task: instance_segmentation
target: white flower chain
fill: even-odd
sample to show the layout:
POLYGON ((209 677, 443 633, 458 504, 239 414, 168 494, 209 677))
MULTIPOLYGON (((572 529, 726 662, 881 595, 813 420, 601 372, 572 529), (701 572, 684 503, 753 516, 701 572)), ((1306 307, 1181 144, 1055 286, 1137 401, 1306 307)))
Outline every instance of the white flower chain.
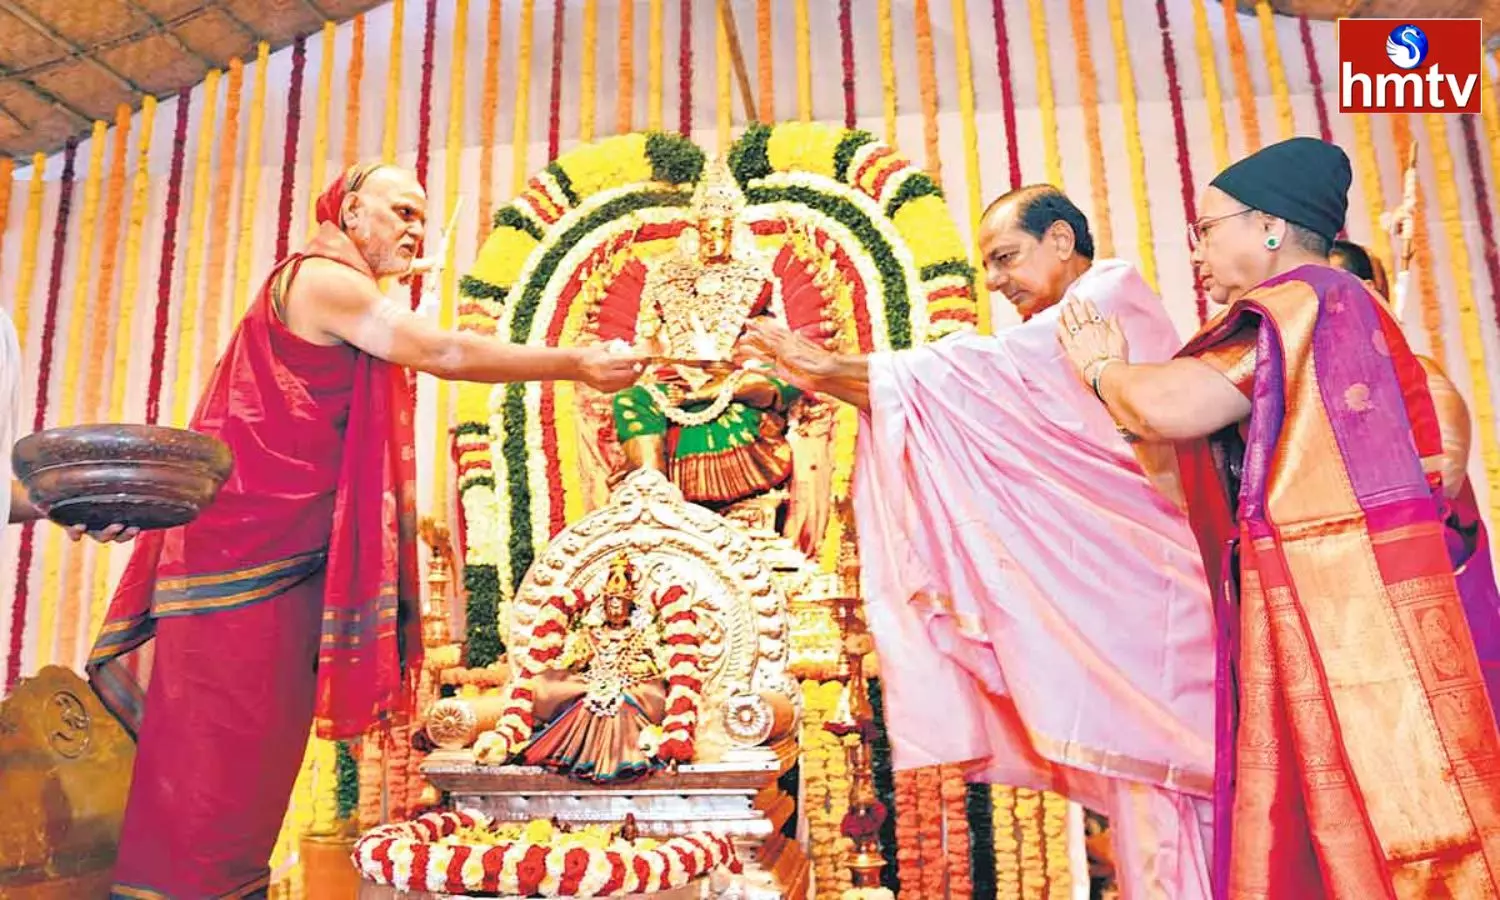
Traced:
POLYGON ((662 411, 668 420, 681 427, 692 427, 704 425, 715 420, 722 415, 734 398, 735 392, 749 372, 739 368, 729 375, 719 389, 712 404, 699 412, 686 412, 677 407, 656 384, 644 384, 643 388, 662 411))

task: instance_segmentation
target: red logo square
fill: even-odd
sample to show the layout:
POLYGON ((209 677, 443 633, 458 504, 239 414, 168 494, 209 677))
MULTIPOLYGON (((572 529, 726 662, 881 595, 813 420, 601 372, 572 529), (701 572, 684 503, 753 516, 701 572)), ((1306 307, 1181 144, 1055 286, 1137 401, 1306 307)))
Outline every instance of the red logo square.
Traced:
POLYGON ((1339 18, 1337 25, 1339 60, 1339 108, 1341 112, 1393 113, 1417 112, 1478 114, 1481 110, 1480 80, 1484 62, 1480 19, 1408 19, 1339 18))

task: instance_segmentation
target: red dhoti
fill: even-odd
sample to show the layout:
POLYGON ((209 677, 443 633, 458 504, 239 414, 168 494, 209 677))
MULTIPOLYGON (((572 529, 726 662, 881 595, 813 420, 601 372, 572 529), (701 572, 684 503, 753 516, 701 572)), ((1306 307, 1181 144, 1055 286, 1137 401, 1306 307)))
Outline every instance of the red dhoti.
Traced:
POLYGON ((235 455, 235 469, 215 503, 190 525, 140 538, 88 665, 99 697, 138 738, 138 752, 111 896, 130 898, 215 898, 252 896, 268 883, 268 863, 315 719, 321 737, 353 737, 404 704, 407 672, 420 650, 415 588, 410 402, 404 371, 345 346, 316 345, 299 338, 281 323, 280 301, 306 257, 325 257, 370 274, 346 236, 326 224, 306 252, 279 264, 237 330, 201 401, 190 427, 225 440, 235 455))

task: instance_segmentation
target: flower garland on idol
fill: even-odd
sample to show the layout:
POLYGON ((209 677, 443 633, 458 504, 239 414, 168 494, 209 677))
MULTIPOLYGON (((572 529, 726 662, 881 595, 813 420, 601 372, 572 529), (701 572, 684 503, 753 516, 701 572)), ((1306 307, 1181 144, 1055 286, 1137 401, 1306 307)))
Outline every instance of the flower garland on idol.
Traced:
MULTIPOLYGON (((728 162, 749 203, 748 215, 762 240, 774 238, 780 221, 816 231, 848 260, 842 271, 858 284, 845 295, 851 349, 867 352, 911 346, 975 324, 974 275, 965 246, 938 186, 910 161, 868 133, 811 123, 751 126, 729 150, 728 162)), ((637 227, 675 237, 706 159, 700 147, 679 136, 654 132, 621 135, 575 147, 535 174, 515 199, 499 209, 473 268, 460 284, 459 325, 464 329, 533 345, 568 346, 586 338, 601 291, 592 288, 633 249, 637 227)), ((459 496, 464 515, 470 666, 489 666, 505 651, 498 629, 505 606, 538 552, 570 519, 588 508, 577 466, 563 464, 573 450, 579 399, 572 386, 518 384, 498 387, 462 385, 456 434, 459 496)), ((856 418, 836 434, 834 491, 848 490, 856 418)))
MULTIPOLYGON (((580 590, 568 595, 555 595, 537 610, 524 651, 515 654, 520 670, 506 689, 506 706, 494 729, 480 736, 475 746, 476 759, 482 763, 503 764, 531 738, 534 730, 535 679, 563 658, 569 626, 590 603, 580 590)), ((662 641, 668 648, 666 714, 661 724, 661 738, 652 755, 662 762, 691 763, 695 752, 694 740, 702 694, 701 649, 696 612, 691 608, 691 598, 682 588, 674 586, 658 595, 653 602, 655 615, 662 626, 662 641)))
POLYGON ((590 897, 653 893, 681 887, 724 866, 737 873, 742 869, 730 838, 702 831, 659 841, 648 838, 625 839, 617 829, 590 828, 558 834, 547 820, 504 827, 480 812, 448 811, 424 814, 411 821, 380 826, 367 832, 355 845, 353 862, 366 879, 404 891, 420 890, 441 893, 483 892, 524 897, 590 897))

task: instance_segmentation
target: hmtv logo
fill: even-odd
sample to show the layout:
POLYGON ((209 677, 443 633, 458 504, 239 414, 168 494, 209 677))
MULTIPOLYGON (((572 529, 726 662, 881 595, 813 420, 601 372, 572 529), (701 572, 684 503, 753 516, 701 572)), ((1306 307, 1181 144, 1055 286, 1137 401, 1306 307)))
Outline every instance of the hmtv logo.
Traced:
POLYGON ((1480 75, 1482 68, 1483 45, 1480 19, 1339 19, 1336 25, 1340 66, 1339 103, 1341 112, 1395 113, 1400 112, 1479 113, 1481 109, 1480 75))

